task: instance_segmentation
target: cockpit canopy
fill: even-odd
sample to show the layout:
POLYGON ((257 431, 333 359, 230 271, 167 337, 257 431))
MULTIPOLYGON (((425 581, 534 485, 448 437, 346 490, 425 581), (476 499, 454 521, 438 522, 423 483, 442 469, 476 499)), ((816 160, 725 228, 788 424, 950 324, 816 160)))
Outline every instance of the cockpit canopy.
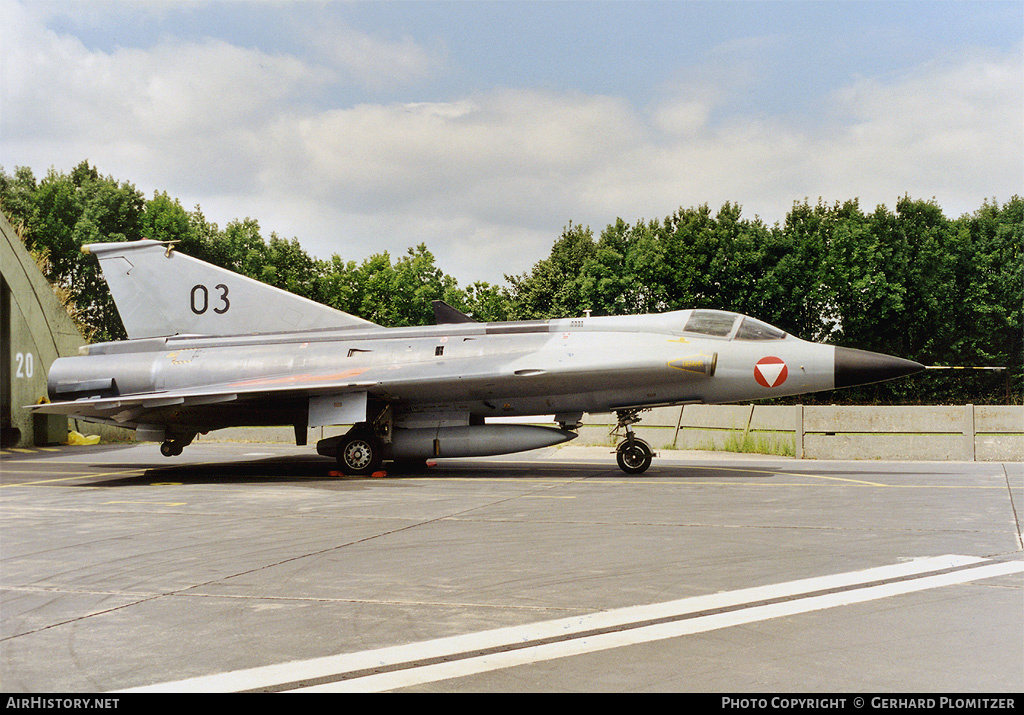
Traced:
POLYGON ((683 332, 726 339, 749 340, 780 340, 786 337, 785 332, 768 324, 750 317, 727 311, 697 309, 691 311, 688 319, 683 328, 683 332))

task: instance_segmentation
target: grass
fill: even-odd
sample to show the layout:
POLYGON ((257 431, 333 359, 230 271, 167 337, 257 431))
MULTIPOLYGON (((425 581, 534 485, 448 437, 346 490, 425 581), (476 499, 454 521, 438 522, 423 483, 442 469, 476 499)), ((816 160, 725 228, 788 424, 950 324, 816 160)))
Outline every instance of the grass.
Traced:
POLYGON ((697 448, 712 451, 722 451, 740 453, 750 453, 780 456, 795 456, 795 442, 792 436, 780 436, 775 433, 744 433, 735 431, 729 433, 721 443, 706 442, 697 448))

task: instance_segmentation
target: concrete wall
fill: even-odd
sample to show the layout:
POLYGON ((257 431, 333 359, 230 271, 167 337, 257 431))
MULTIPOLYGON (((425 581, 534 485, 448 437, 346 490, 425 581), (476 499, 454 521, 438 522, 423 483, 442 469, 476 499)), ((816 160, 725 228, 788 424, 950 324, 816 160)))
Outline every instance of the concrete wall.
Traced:
MULTIPOLYGON (((727 405, 690 405, 682 407, 660 408, 641 413, 642 421, 635 426, 636 434, 656 449, 747 451, 815 459, 855 460, 860 459, 937 461, 1024 461, 1024 406, 967 406, 883 407, 727 405)), ((295 442, 292 428, 240 428, 217 431, 199 438, 206 441, 295 442)), ((613 446, 621 440, 609 434, 616 424, 613 414, 586 414, 579 438, 571 444, 613 446)), ((310 428, 308 441, 311 446, 324 437, 345 432, 346 427, 310 428)))
MULTIPOLYGON (((681 407, 656 408, 640 414, 641 422, 634 426, 637 435, 648 442, 654 449, 711 450, 737 451, 743 443, 761 448, 762 452, 794 456, 794 413, 791 407, 743 405, 688 405, 681 407)), ((577 444, 615 445, 619 440, 609 434, 616 424, 614 414, 587 414, 577 444)))
MULTIPOLYGON (((788 455, 814 459, 861 459, 967 461, 1024 461, 1024 406, 827 406, 691 405, 680 408, 660 408, 643 414, 635 432, 657 449, 736 449, 746 442, 746 451, 788 455)), ((578 444, 614 444, 608 433, 614 426, 614 415, 587 415, 578 444)))
POLYGON ((903 459, 978 461, 1024 461, 1024 407, 959 405, 882 408, 860 407, 807 407, 803 408, 804 456, 812 458, 851 459, 876 459, 896 455, 903 459))

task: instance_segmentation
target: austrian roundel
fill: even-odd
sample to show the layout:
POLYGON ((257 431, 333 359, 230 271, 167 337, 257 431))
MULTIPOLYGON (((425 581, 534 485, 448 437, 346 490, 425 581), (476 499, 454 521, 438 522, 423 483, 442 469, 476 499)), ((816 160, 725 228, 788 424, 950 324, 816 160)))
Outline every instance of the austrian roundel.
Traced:
POLYGON ((788 369, 784 361, 777 357, 769 356, 761 359, 754 365, 754 376, 756 381, 762 386, 768 388, 773 388, 782 385, 786 380, 788 376, 788 369))

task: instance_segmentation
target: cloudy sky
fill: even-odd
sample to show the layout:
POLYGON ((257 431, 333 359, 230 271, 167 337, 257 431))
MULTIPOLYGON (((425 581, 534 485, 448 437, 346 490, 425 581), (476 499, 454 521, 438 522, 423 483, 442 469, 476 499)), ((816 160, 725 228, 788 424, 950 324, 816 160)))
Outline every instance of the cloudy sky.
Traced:
POLYGON ((462 285, 530 270, 570 221, 600 230, 616 220, 661 219, 680 208, 733 201, 770 224, 783 219, 795 200, 859 201, 866 211, 902 196, 936 200, 950 218, 1024 192, 1024 7, 1020 0, 951 2, 759 1, 416 2, 0 0, 0 166, 29 166, 41 178, 51 166, 65 172, 86 158, 103 174, 131 182, 148 196, 164 190, 223 227, 230 219, 255 217, 266 236, 296 237, 310 254, 358 261, 385 249, 395 256, 422 241, 462 285))

